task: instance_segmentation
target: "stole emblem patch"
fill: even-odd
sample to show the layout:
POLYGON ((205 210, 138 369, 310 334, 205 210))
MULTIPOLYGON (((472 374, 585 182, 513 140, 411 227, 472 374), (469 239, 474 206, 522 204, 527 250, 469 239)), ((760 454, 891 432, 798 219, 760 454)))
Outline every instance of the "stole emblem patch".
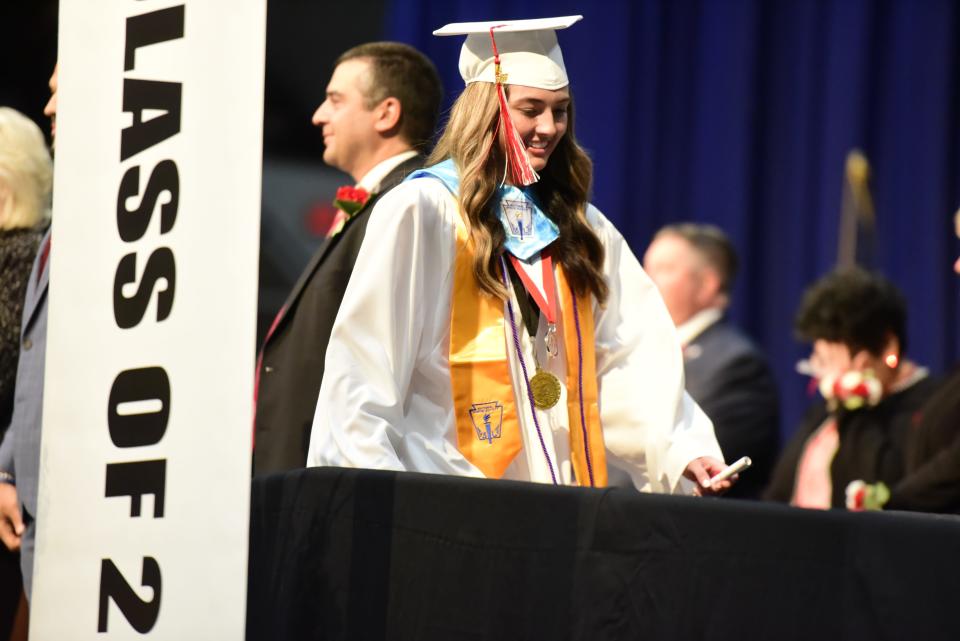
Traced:
POLYGON ((494 438, 500 438, 503 412, 503 407, 497 400, 492 402, 473 404, 470 410, 471 419, 476 430, 479 439, 492 444, 494 438))
POLYGON ((519 199, 502 199, 501 206, 507 222, 509 230, 509 234, 519 242, 526 242, 534 240, 533 233, 533 204, 527 200, 519 199))

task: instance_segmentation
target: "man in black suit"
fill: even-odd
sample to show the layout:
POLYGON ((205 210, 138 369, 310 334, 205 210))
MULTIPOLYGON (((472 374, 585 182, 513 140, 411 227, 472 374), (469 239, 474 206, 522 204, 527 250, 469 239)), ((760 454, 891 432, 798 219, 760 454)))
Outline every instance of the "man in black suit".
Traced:
POLYGON ((738 263, 734 248, 723 232, 714 226, 687 223, 667 226, 659 231, 645 254, 644 267, 659 289, 675 324, 684 350, 686 389, 713 422, 717 439, 728 463, 747 455, 753 460, 753 467, 742 475, 727 496, 756 498, 767 482, 777 455, 779 430, 779 413, 776 386, 763 356, 747 337, 726 320, 724 313, 730 302, 730 294, 738 263))
POLYGON ((324 161, 354 177, 356 189, 338 192, 337 206, 342 208, 330 233, 302 273, 268 333, 258 360, 254 452, 254 474, 291 470, 305 464, 329 336, 365 234, 369 213, 380 196, 424 163, 423 153, 435 130, 443 91, 435 66, 417 50, 399 43, 380 42, 364 44, 347 51, 338 59, 323 102, 313 116, 313 124, 322 129, 325 146, 324 161))

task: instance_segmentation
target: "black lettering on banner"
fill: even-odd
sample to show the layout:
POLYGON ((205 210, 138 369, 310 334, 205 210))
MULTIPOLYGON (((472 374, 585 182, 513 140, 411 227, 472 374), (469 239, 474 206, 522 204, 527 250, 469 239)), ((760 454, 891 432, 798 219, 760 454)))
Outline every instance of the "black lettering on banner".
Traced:
POLYGON ((121 239, 126 242, 132 242, 142 238, 148 227, 161 194, 169 194, 169 201, 160 206, 160 234, 168 233, 174 225, 178 209, 179 187, 179 176, 177 166, 172 160, 167 159, 158 163, 151 173, 146 186, 144 195, 138 207, 132 210, 127 208, 126 200, 140 195, 140 165, 132 167, 125 172, 119 187, 117 201, 117 226, 121 239))
POLYGON ((107 465, 106 472, 105 497, 110 498, 125 496, 129 496, 131 500, 130 517, 137 517, 141 516, 142 496, 146 494, 154 495, 154 518, 162 518, 164 514, 165 486, 165 473, 166 459, 139 461, 120 463, 111 463, 107 465))
POLYGON ((117 267, 115 275, 113 300, 115 320, 120 328, 127 329, 135 327, 144 317, 156 284, 161 279, 166 279, 166 288, 157 292, 157 322, 165 320, 171 312, 174 298, 176 274, 176 267, 173 253, 168 247, 159 247, 153 251, 148 259, 139 288, 134 296, 126 297, 123 293, 123 286, 136 281, 136 253, 129 253, 123 257, 117 267))
POLYGON ((153 598, 148 601, 141 599, 125 579, 110 559, 102 559, 100 582, 98 632, 103 633, 108 631, 108 599, 112 599, 130 624, 137 632, 144 634, 150 631, 157 621, 161 598, 161 574, 159 565, 153 557, 143 557, 141 586, 152 588, 153 598))
POLYGON ((181 101, 182 83, 125 78, 123 90, 123 111, 133 113, 133 124, 121 131, 121 161, 125 161, 136 154, 157 144, 179 133, 181 124, 181 101), (143 110, 155 110, 165 112, 148 120, 143 119, 143 110))
POLYGON ((135 369, 126 370, 117 375, 111 387, 108 405, 108 423, 111 440, 118 447, 125 448, 147 446, 159 443, 166 430, 170 407, 170 383, 166 371, 160 367, 147 367, 135 369), (141 402, 158 401, 160 405, 158 410, 133 413, 120 413, 121 405, 141 402))
POLYGON ((135 68, 135 55, 138 48, 166 41, 182 38, 184 34, 184 4, 127 18, 126 26, 124 70, 129 71, 135 68))
MULTIPOLYGON (((170 413, 171 390, 168 374, 159 366, 125 370, 114 379, 108 403, 108 423, 111 441, 118 448, 143 447, 157 444, 165 435, 170 413)), ((120 160, 124 161, 178 134, 181 130, 182 84, 161 79, 123 78, 122 109, 132 115, 132 124, 121 131, 120 160)), ((176 281, 176 263, 170 247, 157 247, 151 252, 138 281, 136 252, 123 255, 116 268, 113 293, 114 318, 120 329, 135 328, 144 318, 152 299, 156 296, 156 322, 163 322, 172 312, 176 281), (129 297, 124 290, 136 284, 136 292, 129 297)), ((141 195, 139 165, 126 170, 118 188, 116 213, 118 234, 124 242, 136 242, 145 236, 159 204, 160 234, 168 233, 175 224, 179 203, 179 175, 176 163, 169 159, 160 161, 151 172, 141 195), (128 201, 138 202, 131 210, 128 201)), ((158 621, 161 599, 161 569, 155 558, 144 556, 140 584, 152 592, 152 598, 146 601, 135 591, 110 559, 101 560, 98 632, 108 632, 109 600, 113 601, 131 626, 142 635, 150 631, 158 621)), ((130 517, 141 517, 144 495, 154 496, 153 517, 164 517, 166 459, 106 463, 105 498, 130 497, 130 517)), ((139 49, 184 37, 185 4, 127 17, 124 47, 124 72, 135 70, 139 49)))

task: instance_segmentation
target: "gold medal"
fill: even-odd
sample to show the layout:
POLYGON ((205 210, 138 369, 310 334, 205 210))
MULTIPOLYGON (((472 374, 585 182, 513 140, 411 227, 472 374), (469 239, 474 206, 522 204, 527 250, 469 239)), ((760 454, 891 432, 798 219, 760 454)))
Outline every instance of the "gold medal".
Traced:
POLYGON ((561 385, 556 376, 539 368, 529 382, 534 401, 536 407, 542 409, 549 409, 555 406, 560 399, 561 385))

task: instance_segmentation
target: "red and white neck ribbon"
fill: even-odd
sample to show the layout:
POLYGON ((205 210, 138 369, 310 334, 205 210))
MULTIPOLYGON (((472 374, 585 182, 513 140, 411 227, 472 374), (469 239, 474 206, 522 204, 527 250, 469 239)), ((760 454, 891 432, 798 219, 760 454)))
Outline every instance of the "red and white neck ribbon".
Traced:
POLYGON ((552 358, 558 355, 558 341, 556 333, 556 325, 559 313, 559 307, 552 258, 548 250, 541 253, 543 292, 537 287, 516 256, 507 254, 524 287, 548 321, 548 328, 546 338, 546 347, 548 356, 552 358))

